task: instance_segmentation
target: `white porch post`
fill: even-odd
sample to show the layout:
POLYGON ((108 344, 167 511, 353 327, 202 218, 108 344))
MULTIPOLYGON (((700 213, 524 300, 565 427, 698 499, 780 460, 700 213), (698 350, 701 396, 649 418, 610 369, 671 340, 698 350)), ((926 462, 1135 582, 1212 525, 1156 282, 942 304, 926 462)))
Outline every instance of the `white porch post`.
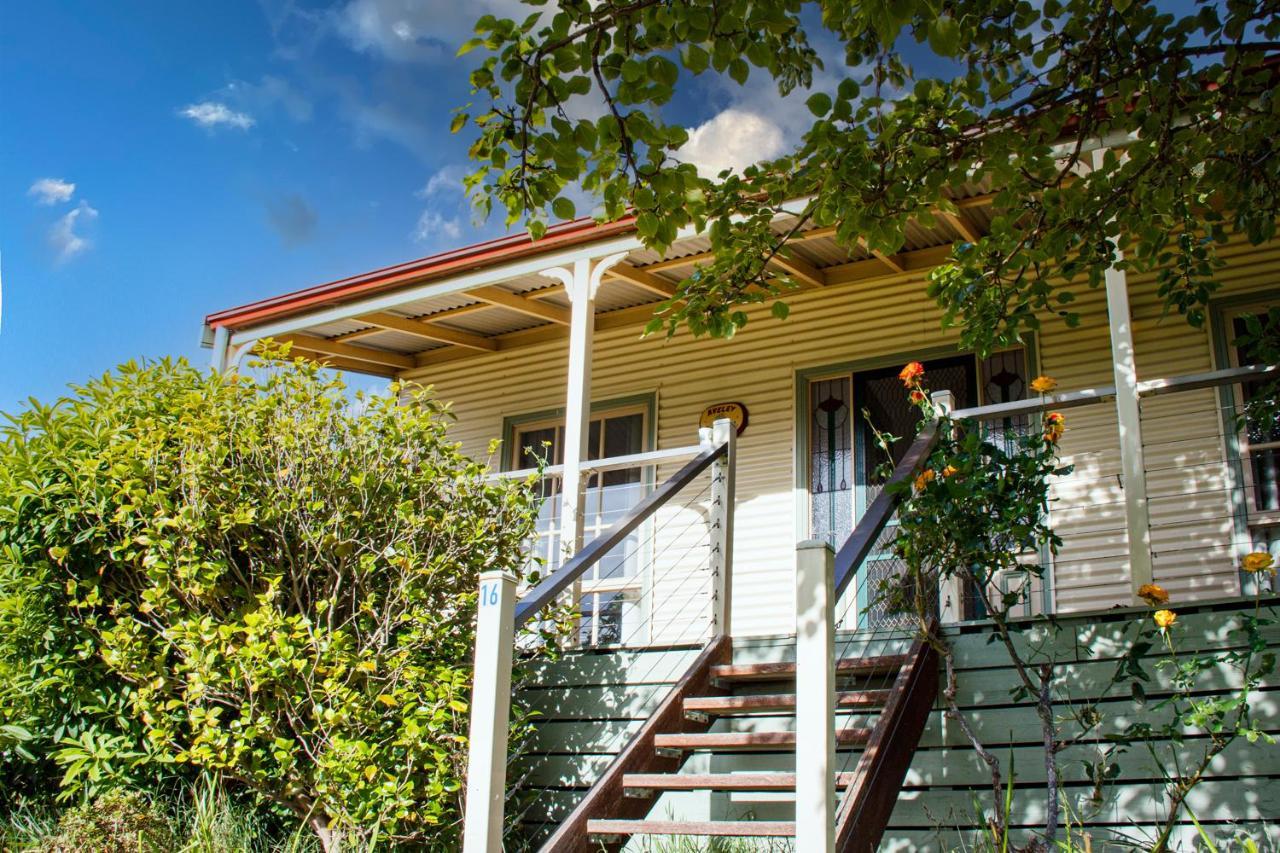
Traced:
MULTIPOLYGON (((951 624, 961 621, 963 614, 962 604, 964 587, 961 578, 954 574, 940 585, 939 594, 939 611, 941 624, 951 624)), ((955 399, 952 391, 944 389, 930 393, 930 399, 935 408, 942 414, 950 414, 955 408, 955 399)))
POLYGON ((214 329, 211 360, 211 366, 214 372, 221 373, 225 372, 228 366, 228 356, 230 340, 229 330, 224 326, 219 326, 214 329))
POLYGON ((569 355, 566 392, 561 518, 561 550, 565 559, 578 552, 583 544, 585 519, 584 511, 586 481, 582 476, 581 467, 587 456, 587 442, 590 421, 592 354, 594 331, 595 297, 605 271, 624 258, 627 253, 618 253, 593 262, 588 257, 575 260, 572 268, 558 267, 542 271, 543 275, 559 279, 564 285, 571 304, 569 355))
MULTIPOLYGON (((1126 273, 1113 264, 1104 274, 1113 366, 1120 457, 1124 492, 1131 588, 1134 604, 1142 604, 1135 594, 1138 588, 1153 581, 1150 526, 1134 342, 1126 273)), ((1095 169, 1102 167, 1107 152, 1105 148, 1093 152, 1093 165, 1095 169)), ((1117 247, 1115 255, 1117 263, 1123 260, 1123 254, 1117 247)))
POLYGON ((829 544, 821 540, 807 540, 797 546, 796 569, 796 728, 795 850, 833 852, 835 823, 835 677, 834 620, 834 552, 829 544))
POLYGON ((464 824, 464 853, 502 853, 502 844, 511 694, 511 676, 514 647, 514 611, 517 577, 503 570, 481 573, 474 658, 473 689, 470 716, 468 766, 464 824))

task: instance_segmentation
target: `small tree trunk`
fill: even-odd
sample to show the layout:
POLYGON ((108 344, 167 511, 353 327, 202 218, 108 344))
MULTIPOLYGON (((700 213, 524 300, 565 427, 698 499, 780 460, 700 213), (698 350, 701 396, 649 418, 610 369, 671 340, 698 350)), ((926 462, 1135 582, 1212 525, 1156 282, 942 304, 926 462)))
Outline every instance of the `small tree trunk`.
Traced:
POLYGON ((340 853, 342 834, 328 827, 327 819, 322 816, 313 816, 308 819, 308 824, 316 835, 325 853, 340 853))

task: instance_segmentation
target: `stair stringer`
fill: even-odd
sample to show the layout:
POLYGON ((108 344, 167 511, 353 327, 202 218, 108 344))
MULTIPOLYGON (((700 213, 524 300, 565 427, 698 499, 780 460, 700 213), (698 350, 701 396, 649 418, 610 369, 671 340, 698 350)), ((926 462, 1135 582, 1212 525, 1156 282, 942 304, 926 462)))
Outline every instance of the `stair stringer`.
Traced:
POLYGON ((938 694, 939 682, 939 661, 937 651, 922 639, 917 639, 907 656, 908 662, 898 673, 888 699, 838 807, 835 849, 841 853, 872 853, 877 849, 938 694))
POLYGON ((540 853, 598 853, 603 845, 590 839, 587 830, 588 820, 622 820, 644 818, 657 800, 624 796, 623 778, 626 774, 649 773, 670 773, 678 770, 683 759, 659 755, 654 747, 654 738, 660 734, 699 733, 707 731, 712 723, 688 719, 684 713, 683 702, 686 697, 716 692, 710 676, 712 666, 732 662, 732 642, 730 637, 722 635, 711 641, 644 724, 609 765, 575 808, 540 849, 540 853))

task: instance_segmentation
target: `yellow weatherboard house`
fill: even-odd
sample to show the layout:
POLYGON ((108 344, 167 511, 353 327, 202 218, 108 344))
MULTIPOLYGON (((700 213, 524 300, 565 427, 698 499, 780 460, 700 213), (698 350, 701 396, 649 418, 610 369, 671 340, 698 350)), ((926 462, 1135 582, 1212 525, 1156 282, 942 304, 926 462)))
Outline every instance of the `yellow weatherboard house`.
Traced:
MULTIPOLYGON (((264 338, 291 344, 293 354, 351 371, 427 385, 453 408, 455 440, 479 459, 500 439, 492 476, 538 476, 543 510, 530 558, 543 563, 543 584, 520 589, 512 578, 487 578, 481 590, 476 709, 488 702, 498 723, 473 717, 466 841, 504 836, 509 849, 588 850, 657 834, 804 838, 809 808, 834 808, 837 849, 940 849, 981 825, 972 806, 991 781, 938 701, 938 660, 879 592, 902 575, 901 557, 892 548, 900 481, 922 487, 961 473, 919 468, 937 436, 904 389, 903 365, 920 362, 919 400, 1003 436, 1043 432, 1070 471, 1053 479, 1048 523, 1063 541, 1057 552, 1024 555, 1041 567, 1021 596, 1027 642, 1049 645, 1068 690, 1102 705, 1130 697, 1109 695, 1126 627, 1147 616, 1154 589, 1172 604, 1157 621, 1212 643, 1214 615, 1253 607, 1254 592, 1271 590, 1273 572, 1242 559, 1280 549, 1280 427, 1244 423, 1239 413, 1278 366, 1249 364, 1234 343, 1246 318, 1280 302, 1280 244, 1232 242, 1203 328, 1166 314, 1152 277, 1112 269, 1103 288, 1080 291, 1075 329, 1048 315, 1019 345, 981 357, 961 349, 925 288, 927 275, 960 243, 976 241, 993 218, 993 188, 974 184, 953 196, 954 209, 913 224, 896 255, 840 246, 831 228, 809 228, 773 266, 797 284, 785 321, 753 306, 745 331, 728 340, 640 334, 645 324, 709 254, 705 236, 683 233, 662 256, 644 248, 631 220, 563 222, 537 241, 515 235, 213 313, 205 321, 215 367, 231 370, 264 338), (567 598, 578 606, 573 650, 511 687, 511 635, 545 604, 567 598), (538 713, 531 749, 506 767, 505 726, 511 696, 538 713), (482 687, 482 668, 500 675, 482 687)), ((1012 698, 1008 658, 992 643, 980 595, 953 582, 922 592, 956 648, 964 695, 992 750, 1015 760, 1021 784, 1038 785, 1038 724, 1029 697, 1012 698)), ((1188 804, 1204 825, 1280 822, 1280 763, 1241 746, 1213 767, 1188 804)), ((1063 786, 1070 810, 1098 843, 1159 820, 1160 788, 1136 748, 1119 761, 1120 783, 1101 798, 1075 769, 1063 786)), ((1280 696, 1268 682, 1255 713, 1280 720, 1280 696)), ((1076 758, 1106 743, 1101 734, 1072 749, 1076 758)), ((986 579, 996 589, 1015 581, 997 574, 986 579)))

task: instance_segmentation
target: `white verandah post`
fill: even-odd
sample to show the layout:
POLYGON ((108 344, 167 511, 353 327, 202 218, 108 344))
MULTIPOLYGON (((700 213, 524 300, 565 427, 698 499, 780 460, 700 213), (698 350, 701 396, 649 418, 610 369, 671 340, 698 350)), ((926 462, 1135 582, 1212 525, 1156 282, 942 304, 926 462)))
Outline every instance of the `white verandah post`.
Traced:
POLYGON ((464 823, 464 853, 502 853, 503 832, 511 693, 511 675, 514 651, 514 612, 517 578, 508 571, 490 571, 480 575, 469 735, 468 767, 464 823))
POLYGON ((214 372, 221 373, 227 371, 230 339, 229 330, 224 326, 219 326, 214 329, 212 346, 211 365, 214 372))
POLYGON ((833 851, 835 838, 835 732, 834 551, 824 540, 807 540, 797 545, 796 566, 796 729, 795 847, 796 851, 833 851))
POLYGON ((626 253, 618 253, 593 262, 588 258, 576 259, 572 268, 558 267, 543 271, 543 275, 561 280, 571 304, 566 394, 561 509, 561 553, 566 560, 582 548, 585 528, 585 498, 586 480, 582 475, 581 466, 586 459, 591 407, 591 382, 595 308, 595 298, 604 273, 624 257, 626 253))
MULTIPOLYGON (((1153 581, 1150 526, 1135 350, 1126 273, 1114 264, 1104 272, 1105 290, 1110 332, 1120 457, 1124 492, 1131 588, 1134 604, 1142 604, 1136 593, 1139 587, 1153 581)), ((1094 152, 1094 167, 1101 167, 1106 149, 1094 152)), ((1117 263, 1123 260, 1123 253, 1116 248, 1117 263)))

